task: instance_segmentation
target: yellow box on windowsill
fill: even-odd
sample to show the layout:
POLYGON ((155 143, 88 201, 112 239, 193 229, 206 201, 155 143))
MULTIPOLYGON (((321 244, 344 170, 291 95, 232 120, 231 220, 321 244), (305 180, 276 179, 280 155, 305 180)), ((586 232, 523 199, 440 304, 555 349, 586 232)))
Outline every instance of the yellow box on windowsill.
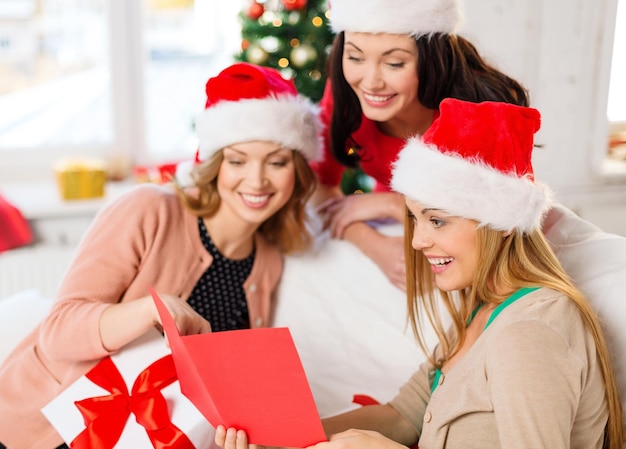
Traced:
POLYGON ((55 172, 58 186, 61 197, 66 200, 96 198, 104 196, 104 189, 107 177, 104 163, 96 161, 84 161, 64 161, 55 165, 55 172))

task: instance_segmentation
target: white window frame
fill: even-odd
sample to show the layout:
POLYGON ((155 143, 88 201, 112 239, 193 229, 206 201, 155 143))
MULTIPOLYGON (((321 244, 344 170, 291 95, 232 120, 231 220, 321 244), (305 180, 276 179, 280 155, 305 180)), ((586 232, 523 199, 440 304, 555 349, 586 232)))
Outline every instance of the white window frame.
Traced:
POLYGON ((607 145, 609 134, 619 131, 626 131, 626 122, 612 122, 608 120, 607 114, 612 60, 615 35, 618 0, 605 0, 605 12, 603 24, 600 28, 599 37, 601 44, 597 62, 597 77, 595 97, 595 113, 591 116, 593 122, 591 128, 592 134, 591 138, 596 144, 592 146, 592 153, 590 157, 592 172, 599 180, 606 182, 626 182, 626 161, 623 165, 623 169, 614 170, 615 164, 608 164, 607 145))
POLYGON ((143 14, 142 2, 135 0, 108 0, 107 21, 109 36, 109 65, 111 89, 112 128, 112 141, 105 145, 90 145, 70 147, 37 147, 25 149, 3 149, 0 153, 0 185, 4 183, 43 181, 53 179, 53 166, 62 157, 78 157, 87 155, 91 157, 104 159, 119 155, 139 163, 147 159, 145 110, 143 105, 144 95, 144 65, 146 58, 143 42, 142 18, 143 14))

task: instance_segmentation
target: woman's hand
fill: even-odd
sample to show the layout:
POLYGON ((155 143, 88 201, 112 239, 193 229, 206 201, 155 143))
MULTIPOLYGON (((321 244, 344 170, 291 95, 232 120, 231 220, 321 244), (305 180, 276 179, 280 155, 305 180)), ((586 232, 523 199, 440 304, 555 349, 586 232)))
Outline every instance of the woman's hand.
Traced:
MULTIPOLYGON (((156 325, 162 324, 152 297, 149 295, 144 297, 110 305, 103 312, 100 318, 99 327, 102 344, 109 351, 116 351, 140 336, 146 333, 156 325)), ((211 325, 200 315, 183 299, 173 295, 159 294, 159 296, 172 316, 181 335, 187 335, 211 332, 211 325)))
POLYGON ((378 432, 367 430, 362 430, 352 429, 331 436, 328 442, 324 442, 311 446, 306 449, 366 449, 370 448, 375 449, 397 449, 401 448, 406 449, 406 447, 384 436, 378 432))
POLYGON ((252 444, 248 444, 247 436, 245 431, 232 428, 227 429, 220 424, 216 429, 214 441, 216 445, 223 449, 272 449, 272 447, 266 446, 261 446, 252 444))
MULTIPOLYGON (((159 297, 168 310, 178 329, 180 335, 191 335, 211 332, 211 327, 209 322, 199 314, 184 300, 176 296, 165 294, 159 294, 159 297)), ((163 325, 155 305, 153 303, 153 320, 154 324, 163 325)))
POLYGON ((329 229, 332 238, 343 239, 346 228, 351 224, 357 222, 364 222, 372 220, 381 220, 394 219, 400 221, 402 220, 403 205, 403 200, 401 196, 395 193, 363 193, 331 198, 327 200, 318 207, 318 212, 323 216, 325 228, 329 229))

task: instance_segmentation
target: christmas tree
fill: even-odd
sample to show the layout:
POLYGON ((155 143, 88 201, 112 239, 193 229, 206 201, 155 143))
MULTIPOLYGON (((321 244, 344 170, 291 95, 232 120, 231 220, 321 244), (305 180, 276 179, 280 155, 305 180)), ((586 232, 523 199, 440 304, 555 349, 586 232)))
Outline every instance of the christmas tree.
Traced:
POLYGON ((321 99, 326 79, 326 61, 334 36, 328 24, 328 9, 327 0, 251 0, 240 13, 242 24, 242 52, 237 56, 237 60, 280 69, 285 78, 293 79, 299 92, 317 102, 321 99))
MULTIPOLYGON (((329 25, 328 0, 250 0, 239 14, 242 25, 242 50, 236 59, 238 60, 279 69, 285 78, 293 79, 299 92, 317 103, 322 97, 327 76, 326 63, 334 37, 329 25)), ((344 174, 341 185, 343 191, 348 194, 358 192, 369 192, 373 181, 359 169, 347 169, 344 174)))

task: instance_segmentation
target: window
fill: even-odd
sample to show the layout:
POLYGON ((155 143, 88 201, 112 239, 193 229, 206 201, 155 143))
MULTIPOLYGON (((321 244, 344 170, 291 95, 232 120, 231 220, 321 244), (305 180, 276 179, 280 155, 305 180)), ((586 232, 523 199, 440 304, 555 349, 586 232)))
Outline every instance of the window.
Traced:
POLYGON ((617 3, 617 9, 615 29, 613 44, 611 72, 610 75, 609 92, 607 116, 610 122, 626 122, 626 23, 626 1, 622 0, 617 3))
MULTIPOLYGON (((106 10, 99 0, 67 1, 3 0, 0 4, 0 73, 3 81, 0 87, 0 167, 7 168, 13 165, 28 167, 37 165, 37 160, 44 160, 49 163, 51 153, 71 148, 99 147, 110 145, 113 139, 110 90, 110 75, 107 69, 109 49, 106 10), (99 126, 91 126, 96 121, 99 126)), ((2 173, 3 180, 9 174, 2 173)))
POLYGON ((610 134, 609 143, 609 159, 620 164, 626 165, 626 46, 626 0, 619 0, 617 6, 615 30, 613 44, 612 60, 610 76, 607 115, 609 122, 609 130, 610 134))
POLYGON ((203 108, 205 80, 231 61, 240 44, 237 16, 240 3, 211 0, 1 0, 0 5, 0 100, 0 179, 20 181, 31 176, 35 179, 52 175, 52 166, 61 159, 77 157, 124 160, 142 164, 150 164, 183 159, 195 151, 193 117, 203 108))

